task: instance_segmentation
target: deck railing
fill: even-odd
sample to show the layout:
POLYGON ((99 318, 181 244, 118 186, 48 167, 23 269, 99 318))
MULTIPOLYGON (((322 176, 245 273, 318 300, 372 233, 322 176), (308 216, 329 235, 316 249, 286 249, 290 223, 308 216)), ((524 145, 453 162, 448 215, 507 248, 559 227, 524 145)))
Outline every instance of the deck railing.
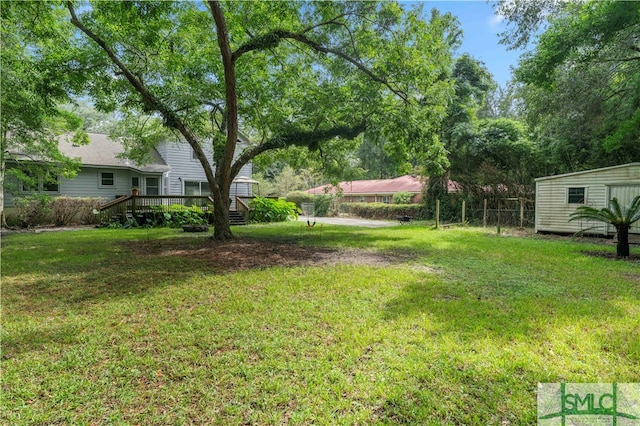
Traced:
MULTIPOLYGON (((127 195, 122 196, 102 205, 99 209, 100 215, 100 223, 107 223, 114 217, 123 218, 128 214, 134 215, 133 216, 157 211, 159 206, 167 207, 177 204, 187 206, 197 206, 204 211, 213 211, 213 198, 210 196, 166 195, 127 195)), ((235 196, 235 210, 239 211, 248 220, 250 208, 249 206, 251 201, 256 196, 235 196)), ((277 199, 279 197, 264 197, 277 199)))
POLYGON ((157 211, 158 207, 170 208, 169 206, 177 204, 187 206, 197 206, 204 211, 213 211, 213 199, 209 196, 175 195, 128 195, 120 197, 103 205, 99 208, 101 224, 108 222, 115 217, 124 217, 128 214, 136 215, 157 211))

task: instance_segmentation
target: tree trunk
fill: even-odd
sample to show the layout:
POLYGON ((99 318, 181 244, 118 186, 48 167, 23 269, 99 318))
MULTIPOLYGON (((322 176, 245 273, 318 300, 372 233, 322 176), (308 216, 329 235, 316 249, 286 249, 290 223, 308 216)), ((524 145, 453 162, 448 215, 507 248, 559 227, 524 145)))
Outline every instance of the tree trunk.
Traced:
POLYGON ((214 232, 213 239, 220 241, 228 240, 234 238, 230 228, 229 215, 230 202, 229 197, 229 191, 221 188, 221 196, 217 197, 214 197, 214 232))
POLYGON ((622 225, 616 228, 617 232, 618 241, 617 242, 617 256, 625 258, 629 257, 630 253, 629 238, 629 226, 622 225))
POLYGON ((210 0, 209 5, 216 27, 217 40, 220 48, 223 65, 225 82, 225 89, 227 136, 224 154, 216 164, 216 179, 220 189, 219 206, 214 204, 214 223, 215 221, 214 240, 225 240, 233 238, 229 223, 230 189, 233 177, 232 172, 232 164, 238 137, 238 103, 236 87, 235 61, 231 50, 229 36, 223 11, 219 2, 210 0))
POLYGON ((6 228, 7 226, 6 219, 4 209, 4 179, 5 175, 4 170, 4 163, 0 167, 0 228, 6 228))

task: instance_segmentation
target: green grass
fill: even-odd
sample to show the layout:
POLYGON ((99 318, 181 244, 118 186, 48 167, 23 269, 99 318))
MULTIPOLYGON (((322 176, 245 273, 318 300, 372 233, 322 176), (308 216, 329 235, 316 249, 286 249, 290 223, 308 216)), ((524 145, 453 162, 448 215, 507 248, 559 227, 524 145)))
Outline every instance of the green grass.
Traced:
POLYGON ((2 423, 11 425, 44 424, 482 424, 535 424, 537 382, 640 382, 640 264, 583 255, 584 250, 616 251, 614 247, 567 240, 502 236, 480 229, 433 230, 415 225, 380 229, 327 226, 312 231, 293 223, 235 228, 236 235, 274 241, 381 252, 403 260, 390 266, 356 265, 269 267, 238 272, 222 271, 211 263, 179 256, 144 256, 130 248, 128 241, 185 238, 197 248, 207 244, 206 239, 172 230, 99 230, 10 235, 2 240, 2 423))

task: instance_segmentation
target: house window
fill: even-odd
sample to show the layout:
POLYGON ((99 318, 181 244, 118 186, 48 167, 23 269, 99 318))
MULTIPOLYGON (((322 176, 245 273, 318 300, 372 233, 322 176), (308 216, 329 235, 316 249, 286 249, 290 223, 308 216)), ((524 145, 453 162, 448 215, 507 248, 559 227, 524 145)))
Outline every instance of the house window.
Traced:
POLYGON ((100 187, 106 187, 115 186, 115 174, 112 172, 100 172, 100 187))
POLYGON ((37 190, 38 179, 36 174, 32 172, 27 170, 22 171, 26 178, 26 179, 20 181, 20 188, 21 192, 33 192, 37 190))
POLYGON ((140 186, 140 178, 137 176, 135 176, 131 178, 131 187, 134 188, 139 188, 140 186))
POLYGON ((191 148, 192 158, 192 160, 197 161, 199 161, 197 154, 195 150, 196 149, 191 148))
POLYGON ((208 182, 200 181, 185 181, 184 186, 184 191, 185 195, 207 196, 212 194, 210 187, 208 182))
POLYGON ((585 188, 583 187, 571 187, 569 188, 568 189, 568 204, 584 204, 585 202, 585 188))
POLYGON ((22 181, 20 184, 20 188, 21 192, 59 192, 59 176, 57 173, 49 172, 42 174, 38 174, 28 171, 24 171, 24 173, 29 179, 29 181, 22 181))
POLYGON ((159 182, 160 182, 159 178, 155 177, 147 177, 146 180, 146 187, 145 191, 146 195, 159 195, 159 182))
POLYGON ((42 192, 59 192, 59 175, 56 173, 48 173, 43 177, 42 186, 42 192))

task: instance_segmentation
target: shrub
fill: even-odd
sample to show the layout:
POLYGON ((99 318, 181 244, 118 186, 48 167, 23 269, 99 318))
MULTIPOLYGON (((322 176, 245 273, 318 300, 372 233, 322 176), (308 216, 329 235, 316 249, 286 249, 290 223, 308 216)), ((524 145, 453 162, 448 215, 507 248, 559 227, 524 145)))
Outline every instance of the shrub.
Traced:
POLYGON ((51 212, 55 226, 64 226, 68 225, 83 207, 83 203, 81 199, 67 196, 60 196, 62 197, 57 197, 50 201, 50 206, 51 212))
POLYGON ((39 195, 33 195, 27 196, 17 199, 15 203, 18 212, 17 215, 23 227, 27 227, 44 224, 48 220, 48 216, 50 212, 50 206, 51 198, 50 196, 38 194, 39 195))
POLYGON ((407 191, 399 191, 401 192, 394 193, 392 199, 393 204, 412 204, 413 199, 415 195, 407 191))
POLYGON ((7 227, 11 228, 16 227, 22 226, 22 222, 18 215, 19 214, 7 214, 5 219, 6 221, 7 227))
POLYGON ((402 204, 370 203, 342 203, 340 206, 340 212, 347 213, 363 218, 374 219, 384 219, 395 220, 397 216, 411 216, 415 218, 423 218, 423 206, 416 204, 402 204))
POLYGON ((153 208, 154 216, 153 221, 155 225, 162 225, 170 227, 179 227, 183 225, 203 225, 208 223, 208 217, 202 209, 195 205, 189 207, 178 204, 174 204, 166 208, 159 206, 153 208))
POLYGON ((94 214, 94 210, 96 210, 103 204, 104 200, 101 198, 96 198, 86 197, 84 198, 80 198, 81 202, 81 205, 78 217, 80 221, 80 223, 85 224, 98 223, 99 215, 94 214))
POLYGON ((75 221, 84 224, 95 223, 97 217, 92 212, 102 204, 102 199, 98 198, 84 197, 85 198, 61 196, 53 198, 50 203, 51 212, 55 226, 66 226, 75 221))
POLYGON ((320 195, 315 195, 313 199, 314 204, 314 210, 315 216, 322 217, 327 216, 331 207, 332 202, 335 198, 334 196, 326 194, 322 194, 320 195))
POLYGON ((313 195, 303 191, 292 191, 287 193, 285 197, 286 201, 294 203, 298 208, 302 208, 302 203, 310 203, 314 202, 314 197, 313 195))
POLYGON ((250 221, 255 222, 276 222, 285 221, 290 218, 297 219, 299 212, 299 210, 295 203, 280 199, 277 200, 269 198, 257 197, 250 202, 250 221))

